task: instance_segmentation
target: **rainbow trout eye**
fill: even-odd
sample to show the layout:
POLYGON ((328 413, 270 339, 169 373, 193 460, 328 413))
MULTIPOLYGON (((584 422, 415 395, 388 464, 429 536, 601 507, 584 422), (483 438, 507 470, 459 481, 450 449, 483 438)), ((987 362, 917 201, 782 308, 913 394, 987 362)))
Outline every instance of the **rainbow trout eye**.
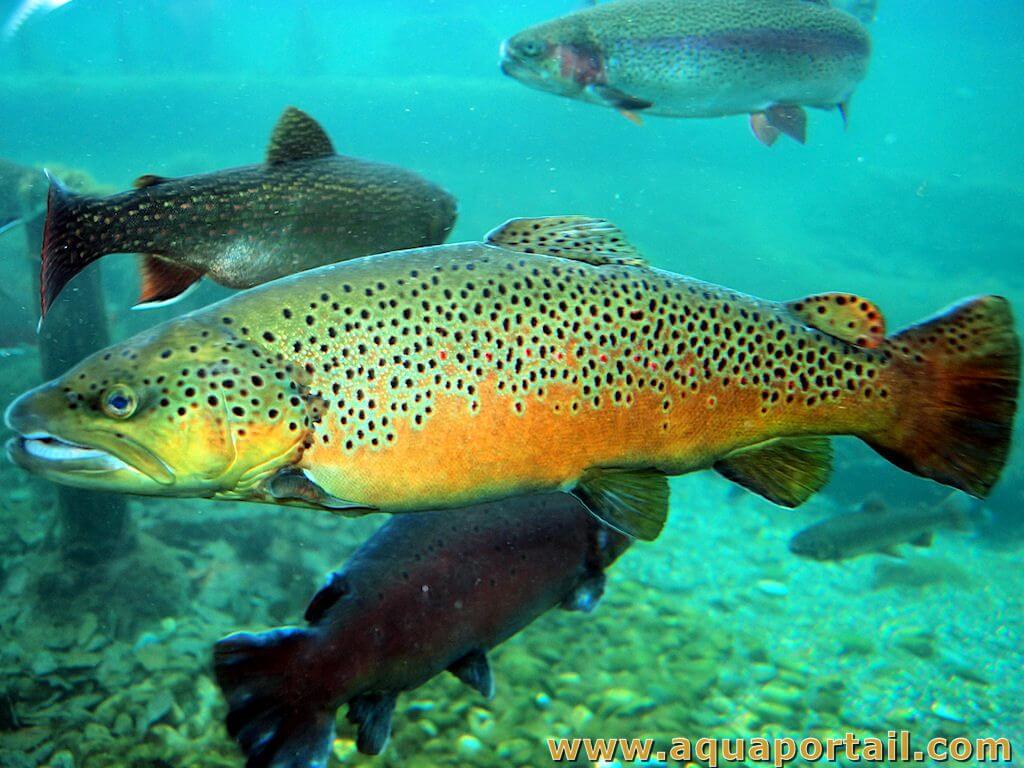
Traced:
POLYGON ((548 50, 548 45, 537 39, 527 39, 518 42, 516 46, 516 53, 525 58, 538 58, 548 50))
POLYGON ((100 406, 103 413, 112 418, 122 420, 130 418, 136 412, 138 401, 135 392, 125 384, 115 384, 104 391, 101 395, 100 406))

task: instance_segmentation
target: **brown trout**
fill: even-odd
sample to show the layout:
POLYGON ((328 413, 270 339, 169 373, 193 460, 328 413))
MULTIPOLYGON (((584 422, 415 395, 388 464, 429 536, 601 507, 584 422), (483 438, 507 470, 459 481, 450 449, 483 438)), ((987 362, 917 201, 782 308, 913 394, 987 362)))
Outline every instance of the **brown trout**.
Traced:
POLYGON ((7 446, 18 465, 61 483, 142 494, 254 500, 322 508, 344 514, 442 509, 535 492, 571 491, 605 522, 636 537, 654 539, 666 519, 667 476, 709 468, 781 505, 798 505, 826 483, 831 457, 827 435, 856 435, 903 468, 980 496, 988 493, 1006 461, 1017 398, 1020 348, 1007 301, 995 295, 971 299, 888 338, 880 312, 869 302, 849 294, 825 294, 787 303, 764 300, 647 266, 621 233, 604 220, 565 217, 510 221, 480 241, 382 254, 319 268, 255 288, 154 328, 86 359, 63 376, 23 395, 9 407, 5 421, 18 434, 7 446))
POLYGON ((41 298, 43 315, 66 284, 87 265, 109 253, 139 253, 142 278, 140 305, 163 303, 176 299, 204 275, 229 288, 247 288, 306 269, 378 252, 443 243, 455 223, 456 203, 446 191, 413 173, 394 166, 336 155, 329 138, 314 120, 296 108, 287 108, 276 125, 264 164, 175 179, 147 175, 136 181, 137 190, 100 198, 68 194, 58 182, 51 183, 42 255, 41 298))
POLYGON ((587 8, 522 31, 502 44, 501 67, 504 73, 536 89, 617 109, 635 121, 640 114, 680 117, 711 117, 750 113, 752 129, 760 141, 771 146, 782 132, 803 143, 806 136, 806 106, 824 109, 839 109, 845 122, 849 98, 866 73, 870 56, 870 36, 857 19, 822 0, 619 0, 587 8))
POLYGON ((885 504, 875 501, 866 502, 856 513, 837 515, 818 522, 794 535, 789 544, 790 551, 798 556, 821 561, 840 561, 874 553, 899 557, 898 546, 906 544, 922 547, 931 546, 935 530, 947 528, 962 530, 968 527, 968 512, 954 498, 934 507, 921 506, 909 509, 889 509, 885 504))

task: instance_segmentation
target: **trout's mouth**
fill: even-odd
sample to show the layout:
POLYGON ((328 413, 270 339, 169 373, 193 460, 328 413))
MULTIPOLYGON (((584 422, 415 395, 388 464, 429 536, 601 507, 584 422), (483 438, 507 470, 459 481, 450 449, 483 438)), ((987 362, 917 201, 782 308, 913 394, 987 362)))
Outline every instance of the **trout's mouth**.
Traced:
POLYGON ((100 473, 134 469, 120 459, 104 450, 71 442, 46 432, 14 437, 7 442, 7 454, 12 461, 23 468, 37 473, 100 473))

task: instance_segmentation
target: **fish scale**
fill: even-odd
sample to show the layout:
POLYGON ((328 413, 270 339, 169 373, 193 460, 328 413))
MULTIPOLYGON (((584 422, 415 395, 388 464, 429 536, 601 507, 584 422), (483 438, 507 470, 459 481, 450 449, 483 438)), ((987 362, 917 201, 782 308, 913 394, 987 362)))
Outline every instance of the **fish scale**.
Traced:
POLYGON ((665 476, 709 468, 779 504, 799 505, 827 482, 831 454, 826 435, 857 435, 903 468, 979 495, 989 492, 1007 457, 1019 372, 1019 346, 1005 299, 983 296, 888 338, 878 308, 854 294, 822 294, 786 303, 770 302, 649 266, 610 223, 578 216, 512 221, 481 242, 408 250, 340 263, 275 281, 175 320, 85 361, 62 378, 21 396, 8 410, 7 423, 23 436, 8 445, 16 462, 66 483, 112 483, 139 493, 200 495, 317 507, 347 515, 453 507, 537 491, 570 490, 611 525, 641 538, 656 537, 668 508, 665 476), (31 453, 39 438, 108 451, 129 465, 118 478, 65 473, 31 453))

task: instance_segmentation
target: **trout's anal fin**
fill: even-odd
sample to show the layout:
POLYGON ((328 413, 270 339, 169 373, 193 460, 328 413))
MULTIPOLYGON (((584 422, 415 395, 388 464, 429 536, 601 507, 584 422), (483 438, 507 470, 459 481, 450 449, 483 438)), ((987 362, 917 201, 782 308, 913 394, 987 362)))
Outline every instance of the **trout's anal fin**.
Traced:
POLYGON ((664 526, 668 514, 669 487, 665 475, 655 470, 630 470, 594 468, 586 471, 572 492, 597 518, 614 529, 638 539, 649 541, 656 539, 664 526))
POLYGON ((273 131, 267 153, 267 163, 273 165, 295 161, 333 156, 335 152, 332 142, 322 127, 309 115, 294 107, 289 107, 284 110, 273 131))
POLYGON ((788 507, 796 507, 803 503, 826 484, 831 470, 832 451, 829 439, 822 437, 803 437, 799 438, 778 438, 735 451, 714 464, 714 469, 726 478, 777 504, 788 507))
POLYGON ((606 578, 605 573, 597 572, 586 575, 574 586, 572 590, 563 600, 560 606, 565 611, 577 611, 588 613, 594 609, 602 596, 605 588, 606 578))
POLYGON ((363 754, 376 755, 384 751, 390 738, 392 717, 396 702, 396 695, 389 693, 365 694, 355 697, 349 703, 347 719, 358 726, 357 741, 357 750, 363 754))
POLYGON ((139 309, 165 305, 181 299, 189 289, 201 279, 203 272, 168 260, 153 254, 140 255, 139 266, 141 277, 140 295, 134 308, 139 309))
POLYGON ((475 650, 462 657, 448 667, 448 671, 465 684, 477 691, 487 699, 491 699, 494 695, 494 681, 489 662, 484 652, 479 650, 475 650))
POLYGON ((882 312, 871 302, 854 294, 838 293, 826 293, 814 295, 787 303, 788 310, 804 324, 854 345, 871 349, 877 348, 885 339, 886 326, 882 312))
POLYGON ((339 572, 332 572, 323 587, 315 594, 307 608, 304 615, 305 620, 311 624, 317 622, 342 598, 351 593, 351 586, 347 577, 339 572))
POLYGON ((595 265, 648 266, 637 250, 615 225, 604 219, 573 215, 567 216, 512 219, 487 234, 486 243, 525 253, 555 256, 595 265))
POLYGON ((358 515, 378 511, 374 508, 340 499, 330 494, 317 484, 305 471, 289 467, 280 470, 266 481, 265 488, 271 499, 285 503, 292 502, 303 506, 323 509, 345 515, 358 515))
POLYGON ((772 146, 781 134, 785 134, 802 144, 806 143, 806 132, 807 116, 802 107, 794 105, 775 105, 762 112, 751 113, 751 129, 758 140, 766 146, 772 146))

